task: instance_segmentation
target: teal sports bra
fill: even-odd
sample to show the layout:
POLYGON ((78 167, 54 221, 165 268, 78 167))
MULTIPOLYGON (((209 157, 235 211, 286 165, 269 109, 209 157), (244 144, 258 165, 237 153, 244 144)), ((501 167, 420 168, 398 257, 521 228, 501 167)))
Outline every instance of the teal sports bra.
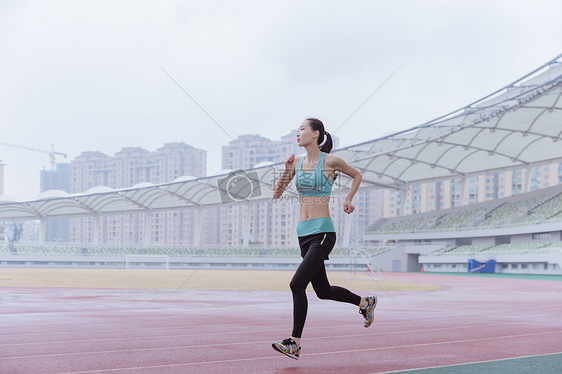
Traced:
POLYGON ((333 183, 324 173, 324 160, 326 153, 322 152, 318 161, 314 169, 309 172, 304 172, 302 169, 302 163, 306 156, 302 157, 299 161, 295 169, 295 185, 300 197, 301 196, 330 196, 333 183))

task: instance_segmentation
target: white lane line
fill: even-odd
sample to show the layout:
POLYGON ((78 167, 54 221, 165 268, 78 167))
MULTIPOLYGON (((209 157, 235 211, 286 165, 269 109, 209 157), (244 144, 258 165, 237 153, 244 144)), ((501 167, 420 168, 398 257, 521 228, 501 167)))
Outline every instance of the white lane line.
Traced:
MULTIPOLYGON (((93 342, 103 342, 131 340, 135 341, 147 339, 153 340, 156 339, 179 338, 184 338, 201 336, 245 334, 254 333, 271 332, 280 331, 281 327, 274 329, 262 329, 256 330, 234 331, 208 332, 200 333, 165 335, 154 335, 134 337, 124 337, 97 339, 56 341, 36 342, 8 343, 0 344, 0 347, 15 346, 49 345, 58 344, 80 343, 93 342)), ((341 337, 354 336, 364 336, 381 335, 423 332, 439 331, 455 329, 461 329, 494 326, 505 326, 517 324, 528 324, 528 321, 513 321, 509 322, 482 324, 457 326, 437 328, 406 330, 378 332, 376 333, 366 333, 359 335, 345 335, 341 337)), ((307 327, 307 330, 319 330, 332 329, 336 327, 340 328, 353 327, 357 325, 356 323, 344 324, 346 325, 307 327)), ((555 317, 543 319, 533 319, 533 322, 538 322, 559 321, 559 319, 555 317)), ((402 321, 398 321, 392 324, 402 323, 402 321)), ((102 333, 103 331, 97 332, 102 333)))
MULTIPOLYGON (((399 349, 438 345, 449 344, 474 342, 514 338, 519 338, 529 336, 535 336, 562 333, 562 330, 558 331, 528 334, 511 335, 499 337, 495 337, 475 339, 471 339, 451 341, 431 343, 424 343, 408 345, 387 347, 370 348, 341 351, 313 353, 307 354, 307 356, 318 356, 364 352, 392 349, 399 349)), ((60 374, 79 374, 94 373, 111 372, 133 370, 138 370, 160 368, 182 367, 198 365, 221 364, 250 361, 254 361, 270 359, 284 358, 278 355, 274 356, 255 358, 233 359, 225 360, 207 361, 190 363, 178 364, 158 365, 139 367, 120 368, 85 371, 62 373, 60 374)))
MULTIPOLYGON (((424 329, 393 331, 370 333, 335 335, 307 338, 307 340, 340 339, 356 337, 377 336, 400 334, 421 333, 452 330, 469 329, 491 327, 506 326, 518 324, 524 324, 527 322, 521 321, 513 321, 515 322, 480 324, 424 329)), ((15 343, 1 344, 0 347, 7 346, 29 346, 33 344, 37 345, 81 343, 102 342, 149 339, 151 340, 158 339, 218 335, 237 334, 241 333, 248 334, 252 333, 280 331, 280 329, 261 330, 247 331, 225 332, 188 334, 161 336, 152 336, 133 338, 121 338, 101 339, 81 340, 65 341, 42 343, 15 343)), ((231 345, 232 342, 215 344, 188 346, 151 347, 126 350, 96 351, 34 355, 11 357, 0 357, 0 360, 11 359, 19 359, 39 357, 46 357, 76 355, 89 354, 96 354, 116 352, 126 352, 145 351, 165 349, 171 349, 205 347, 214 347, 231 345)), ((308 330, 333 329, 334 326, 311 328, 308 330)), ((355 327, 357 324, 350 324, 349 327, 355 327)), ((248 342, 252 344, 258 342, 248 342)))
MULTIPOLYGON (((86 352, 62 353, 11 357, 1 357, 0 361, 5 360, 16 360, 36 358, 73 356, 120 353, 128 353, 146 351, 162 351, 176 349, 208 348, 226 346, 232 345, 232 343, 219 343, 215 344, 202 344, 181 346, 146 348, 141 348, 86 352)), ((463 340, 414 344, 401 346, 402 347, 413 347, 438 344, 445 344, 459 342, 464 342, 499 339, 503 339, 513 337, 520 337, 550 334, 562 333, 562 329, 558 331, 553 331, 534 333, 483 338, 467 339, 463 340)), ((315 338, 308 338, 307 340, 337 339, 366 336, 364 334, 348 335, 334 336, 315 338)), ((427 330, 417 330, 400 332, 402 333, 425 332, 430 331, 449 330, 453 329, 458 330, 458 327, 452 327, 448 328, 427 330)), ((356 352, 394 348, 398 347, 378 347, 376 348, 371 348, 343 351, 339 352, 356 352)), ((270 340, 258 341, 248 342, 248 344, 270 344, 270 340)), ((328 352, 326 353, 311 353, 307 356, 337 353, 338 352, 328 352)), ((466 326, 465 328, 472 328, 475 326, 466 326)), ((380 334, 368 334, 371 336, 380 334)), ((385 335, 384 333, 379 335, 385 335)))
MULTIPOLYGON (((424 322, 459 320, 466 320, 467 317, 474 318, 496 318, 500 312, 502 317, 522 317, 520 312, 509 314, 499 310, 494 310, 493 313, 483 313, 466 316, 435 317, 411 319, 413 318, 401 318, 391 321, 392 323, 413 322, 417 323, 424 322)), ((68 335, 75 334, 83 335, 89 333, 95 333, 114 332, 117 328, 109 328, 100 330, 90 330, 60 331, 46 332, 3 334, 4 337, 42 336, 68 335)), ((241 323, 224 324, 223 326, 244 326, 259 325, 259 323, 253 322, 241 323)), ((148 327, 142 329, 144 330, 166 330, 179 328, 177 326, 167 327, 148 327)), ((216 326, 213 324, 203 324, 199 325, 178 326, 184 329, 192 327, 197 327, 216 326)), ((328 319, 331 321, 341 319, 348 319, 348 317, 333 317, 329 318, 317 318, 316 322, 328 319)), ((119 329, 119 331, 138 331, 140 328, 126 328, 124 329, 119 329)), ((537 310, 533 309, 533 320, 536 320, 539 315, 536 314, 537 310)), ((38 344, 41 342, 34 342, 32 343, 6 343, 9 344, 38 344)), ((548 310, 555 310, 562 309, 562 307, 550 308, 548 310)), ((376 310, 380 312, 390 312, 390 310, 376 310)), ((143 337, 136 338, 133 337, 124 339, 143 339, 143 337)), ((103 325, 114 326, 107 323, 102 323, 98 325, 103 325)), ((56 342, 49 341, 43 343, 47 344, 56 342)), ((60 327, 60 325, 53 325, 53 327, 60 327)), ((512 308, 506 308, 506 310, 512 310, 512 308)), ((64 343, 68 341, 60 341, 64 343)), ((152 338, 152 336, 145 338, 152 338)), ((64 326, 68 326, 66 323, 64 326)))

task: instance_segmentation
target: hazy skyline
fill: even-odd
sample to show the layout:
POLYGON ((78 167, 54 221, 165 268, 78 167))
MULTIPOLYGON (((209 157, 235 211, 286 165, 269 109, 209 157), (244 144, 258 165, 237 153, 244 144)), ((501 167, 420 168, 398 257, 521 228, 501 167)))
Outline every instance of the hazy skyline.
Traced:
MULTIPOLYGON (((321 118, 329 131, 334 131, 402 64, 401 69, 335 134, 343 147, 413 127, 458 109, 522 77, 562 52, 561 1, 408 1, 394 2, 372 1, 235 1, 48 1, 2 1, 0 5, 0 142, 48 150, 53 143, 56 151, 69 154, 68 158, 57 157, 57 162, 69 162, 84 151, 99 151, 112 156, 123 147, 137 146, 153 151, 169 142, 182 142, 207 150, 208 176, 221 170, 221 147, 242 134, 258 134, 276 141, 294 129, 308 116, 321 118), (185 89, 195 102, 160 69, 159 64, 185 89)), ((49 155, 0 145, 0 158, 5 164, 5 194, 32 200, 39 192, 39 170, 49 166, 49 155)))

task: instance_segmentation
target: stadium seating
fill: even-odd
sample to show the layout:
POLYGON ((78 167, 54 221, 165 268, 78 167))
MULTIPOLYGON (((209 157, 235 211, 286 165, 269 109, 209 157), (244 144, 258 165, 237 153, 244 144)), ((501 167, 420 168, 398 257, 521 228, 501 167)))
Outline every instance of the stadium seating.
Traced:
POLYGON ((560 244, 553 242, 532 242, 528 243, 503 244, 497 245, 468 245, 443 248, 427 254, 429 256, 460 255, 484 255, 529 254, 548 253, 560 250, 560 244))
POLYGON ((407 216, 389 218, 380 220, 376 227, 372 227, 368 230, 369 234, 387 234, 400 233, 453 231, 487 229, 505 227, 514 227, 528 225, 534 225, 547 222, 557 222, 562 221, 562 193, 559 188, 550 191, 542 190, 536 191, 523 195, 486 202, 478 204, 440 211, 407 216))

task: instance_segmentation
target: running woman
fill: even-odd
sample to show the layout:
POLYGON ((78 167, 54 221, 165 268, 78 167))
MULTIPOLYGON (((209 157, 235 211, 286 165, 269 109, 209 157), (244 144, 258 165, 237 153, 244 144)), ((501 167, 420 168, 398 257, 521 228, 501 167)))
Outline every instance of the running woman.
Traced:
POLYGON ((274 349, 294 359, 298 359, 301 350, 300 341, 306 318, 308 306, 306 287, 310 282, 318 298, 350 303, 359 307, 359 312, 364 316, 364 326, 369 327, 373 321, 373 313, 377 303, 377 296, 362 297, 338 286, 331 286, 328 280, 324 262, 328 257, 336 242, 336 235, 333 223, 329 213, 329 203, 332 186, 338 172, 344 173, 353 179, 351 187, 343 205, 344 212, 350 215, 355 209, 352 200, 362 180, 362 174, 339 157, 328 154, 332 148, 332 139, 329 133, 325 131, 323 123, 316 118, 308 118, 300 126, 297 133, 297 144, 306 149, 306 155, 297 159, 293 153, 285 160, 285 169, 276 184, 273 193, 274 198, 279 199, 290 182, 295 176, 295 185, 299 194, 299 220, 297 224, 297 232, 301 254, 303 258, 290 283, 293 299, 293 330, 290 338, 272 344, 274 349))

